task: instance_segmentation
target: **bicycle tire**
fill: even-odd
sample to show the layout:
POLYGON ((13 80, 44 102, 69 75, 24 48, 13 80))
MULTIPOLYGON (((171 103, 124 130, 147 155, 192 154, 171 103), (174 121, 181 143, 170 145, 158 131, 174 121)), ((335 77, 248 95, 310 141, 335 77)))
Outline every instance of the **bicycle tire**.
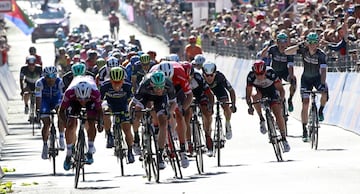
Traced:
POLYGON ((168 140, 169 138, 168 146, 168 150, 170 154, 169 156, 169 160, 173 169, 175 174, 174 178, 178 178, 181 179, 183 178, 181 170, 180 160, 179 157, 178 152, 175 147, 175 143, 173 139, 172 132, 170 127, 168 127, 168 140))
POLYGON ((148 153, 151 152, 151 148, 150 148, 146 145, 150 145, 149 137, 146 138, 145 136, 150 134, 144 134, 146 133, 145 131, 142 135, 142 157, 143 167, 145 171, 146 176, 149 182, 151 181, 151 157, 152 153, 148 153))
MULTIPOLYGON (((115 140, 115 147, 118 161, 120 164, 121 176, 124 176, 124 165, 123 160, 125 156, 125 155, 123 151, 122 142, 122 134, 121 129, 119 123, 116 123, 113 128, 115 140)), ((117 118, 114 119, 117 120, 117 118)))
POLYGON ((270 112, 270 110, 266 110, 266 117, 268 128, 269 139, 271 144, 272 144, 275 154, 277 161, 279 162, 283 160, 282 157, 281 151, 280 142, 277 135, 275 125, 274 120, 270 112))
POLYGON ((222 128, 222 123, 220 118, 216 118, 215 124, 216 128, 216 133, 214 135, 214 143, 215 141, 214 145, 216 153, 215 155, 217 156, 217 166, 220 167, 221 165, 221 152, 222 142, 221 138, 222 128))
POLYGON ((288 119, 288 115, 287 108, 285 100, 284 100, 282 104, 283 104, 283 108, 282 106, 283 111, 282 111, 285 123, 285 136, 288 136, 288 132, 287 129, 288 131, 287 123, 288 119))
POLYGON ((197 119, 197 117, 196 116, 194 120, 192 123, 193 140, 196 156, 196 161, 198 173, 201 174, 204 172, 203 159, 203 154, 202 149, 203 147, 201 141, 201 132, 200 125, 197 119))
POLYGON ((157 151, 158 149, 158 145, 156 139, 154 135, 150 135, 150 139, 150 143, 153 142, 153 144, 154 145, 150 146, 151 158, 151 166, 154 176, 155 182, 159 183, 160 172, 159 165, 159 161, 161 156, 160 155, 157 151), (154 148, 155 152, 151 149, 154 148), (152 141, 151 140, 152 138, 154 140, 152 141))
MULTIPOLYGON (((56 129, 51 129, 50 132, 51 132, 50 139, 50 150, 49 148, 50 153, 51 154, 49 154, 52 159, 53 167, 53 174, 55 177, 56 173, 56 154, 57 156, 55 145, 56 134, 55 135, 53 130, 54 130, 56 129)), ((50 127, 52 128, 55 126, 50 127)), ((54 132, 56 133, 56 131, 54 132)))
POLYGON ((311 134, 311 148, 317 150, 318 144, 318 128, 319 122, 318 117, 317 108, 316 106, 312 106, 311 113, 312 113, 311 117, 312 115, 311 131, 310 136, 311 134))
MULTIPOLYGON (((79 187, 78 186, 79 179, 80 173, 81 168, 83 168, 83 160, 82 162, 84 155, 84 149, 85 141, 84 132, 81 132, 79 131, 78 143, 77 144, 75 154, 75 188, 79 187)), ((84 168, 83 170, 83 181, 84 179, 84 168)))

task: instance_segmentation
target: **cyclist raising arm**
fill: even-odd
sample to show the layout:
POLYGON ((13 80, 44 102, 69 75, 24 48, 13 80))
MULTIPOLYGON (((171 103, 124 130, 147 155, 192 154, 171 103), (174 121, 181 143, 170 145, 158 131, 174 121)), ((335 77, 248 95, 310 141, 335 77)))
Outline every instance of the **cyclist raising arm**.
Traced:
POLYGON ((323 110, 326 103, 328 99, 328 88, 326 83, 327 63, 326 58, 326 54, 319 47, 319 38, 316 32, 310 32, 306 37, 306 41, 296 45, 289 47, 285 50, 285 53, 291 55, 296 54, 300 54, 302 57, 304 66, 304 70, 301 78, 301 82, 300 91, 302 99, 302 107, 301 118, 303 126, 303 141, 305 142, 309 141, 306 127, 308 120, 309 94, 304 93, 305 90, 310 90, 314 87, 318 90, 322 91, 320 102, 319 115, 319 122, 324 120, 323 110))
MULTIPOLYGON (((256 61, 253 65, 252 69, 249 73, 247 77, 246 94, 246 101, 249 107, 248 112, 251 116, 254 110, 251 103, 252 88, 255 87, 257 92, 255 96, 252 97, 255 102, 263 97, 267 97, 271 98, 271 109, 275 116, 277 124, 280 130, 284 147, 284 152, 290 151, 290 147, 286 139, 285 128, 285 123, 284 118, 281 112, 282 107, 280 103, 284 98, 285 92, 282 85, 280 80, 271 67, 266 67, 265 62, 263 61, 256 61), (279 91, 280 95, 277 95, 279 91)), ((263 117, 260 104, 256 104, 254 105, 260 119, 260 130, 262 134, 266 133, 265 119, 263 117)))

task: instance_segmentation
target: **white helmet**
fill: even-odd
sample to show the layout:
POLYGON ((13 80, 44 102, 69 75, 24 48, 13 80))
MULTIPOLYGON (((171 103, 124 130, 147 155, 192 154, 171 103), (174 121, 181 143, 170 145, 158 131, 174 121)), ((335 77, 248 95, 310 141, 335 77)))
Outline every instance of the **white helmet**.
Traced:
POLYGON ((171 61, 179 62, 180 60, 179 56, 177 54, 173 53, 166 57, 166 60, 171 61))
POLYGON ((202 54, 198 54, 194 57, 194 61, 196 65, 203 65, 203 63, 204 63, 206 59, 205 58, 202 54))
POLYGON ((109 57, 111 58, 107 59, 107 64, 106 64, 108 68, 117 67, 119 66, 119 60, 115 57, 109 57))
POLYGON ((165 76, 169 78, 170 80, 173 77, 174 73, 174 69, 172 63, 168 61, 164 61, 160 63, 159 66, 159 70, 164 72, 165 76))
POLYGON ((208 75, 211 74, 215 73, 216 71, 216 67, 215 63, 207 61, 207 62, 204 63, 202 67, 203 73, 208 75))
POLYGON ((56 76, 57 72, 57 68, 54 66, 48 66, 44 68, 43 72, 43 76, 48 77, 46 76, 50 76, 52 77, 56 76))
POLYGON ((92 89, 92 87, 88 82, 84 81, 83 81, 81 82, 80 82, 74 86, 75 94, 78 97, 76 98, 85 99, 90 98, 91 93, 92 89))

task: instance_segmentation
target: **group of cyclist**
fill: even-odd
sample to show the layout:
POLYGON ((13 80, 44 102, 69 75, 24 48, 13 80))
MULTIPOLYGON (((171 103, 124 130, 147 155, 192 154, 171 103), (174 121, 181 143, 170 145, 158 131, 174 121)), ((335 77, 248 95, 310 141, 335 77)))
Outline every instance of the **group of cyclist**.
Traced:
MULTIPOLYGON (((112 121, 107 112, 120 112, 120 122, 128 148, 127 154, 129 163, 135 162, 134 155, 141 155, 139 128, 142 114, 139 110, 146 108, 152 108, 153 125, 158 139, 158 154, 162 155, 166 144, 167 130, 169 126, 176 132, 180 145, 181 166, 185 168, 189 166, 189 160, 186 152, 192 152, 191 132, 190 121, 192 115, 191 104, 197 102, 202 114, 202 121, 206 139, 207 154, 212 157, 213 145, 211 124, 215 100, 228 103, 222 103, 225 120, 225 136, 228 140, 232 138, 231 119, 232 113, 237 112, 235 91, 223 73, 218 70, 216 64, 206 60, 203 54, 198 54, 186 61, 180 61, 178 54, 171 54, 157 61, 155 51, 144 52, 136 46, 128 46, 124 42, 108 39, 101 41, 89 40, 82 43, 81 48, 74 53, 66 53, 71 60, 68 69, 59 75, 58 67, 54 65, 42 67, 40 56, 36 55, 36 49, 31 46, 29 55, 26 59, 26 65, 21 68, 20 79, 21 95, 24 95, 25 113, 29 113, 28 103, 29 97, 27 91, 34 91, 36 98, 36 111, 43 124, 42 130, 43 144, 42 159, 48 159, 48 148, 47 143, 50 124, 50 111, 54 109, 58 111, 59 143, 61 151, 66 149, 66 157, 64 163, 64 170, 70 170, 72 163, 71 157, 76 138, 77 119, 71 115, 78 115, 82 108, 86 108, 88 121, 86 127, 88 138, 88 147, 86 157, 86 164, 93 164, 94 144, 96 133, 105 130, 107 137, 106 147, 111 149, 114 145, 114 138, 111 131, 112 121), (86 52, 86 57, 80 56, 80 52, 86 52)), ((289 112, 293 111, 292 99, 296 88, 296 79, 293 68, 294 62, 293 56, 297 53, 302 55, 304 64, 304 72, 301 78, 303 140, 307 142, 308 136, 306 127, 309 102, 309 96, 302 92, 314 88, 323 91, 319 113, 320 121, 323 120, 323 109, 328 98, 326 82, 326 60, 325 55, 317 46, 319 38, 315 32, 310 32, 306 37, 305 41, 290 47, 287 33, 279 32, 276 38, 276 42, 270 44, 260 52, 261 57, 270 59, 270 64, 266 64, 263 59, 255 62, 247 77, 246 90, 246 100, 249 107, 247 112, 252 115, 254 111, 252 102, 264 97, 271 97, 271 107, 281 134, 285 153, 291 149, 286 139, 284 118, 282 114, 282 103, 285 99, 285 91, 282 84, 281 79, 290 82, 290 94, 287 101, 289 112), (251 91, 256 87, 256 95, 251 91)), ((260 120, 260 130, 264 135, 267 131, 260 105, 254 105, 260 120)), ((161 170, 165 168, 165 161, 160 157, 159 166, 161 170)), ((68 47, 77 46, 81 43, 67 42, 68 47)), ((73 51, 71 48, 65 51, 73 51)))

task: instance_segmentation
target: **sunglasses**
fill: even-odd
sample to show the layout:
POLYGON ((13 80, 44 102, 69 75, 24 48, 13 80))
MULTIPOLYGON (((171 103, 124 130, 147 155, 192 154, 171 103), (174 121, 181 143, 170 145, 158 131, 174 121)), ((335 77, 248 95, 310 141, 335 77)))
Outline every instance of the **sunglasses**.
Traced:
POLYGON ((287 40, 285 39, 278 39, 277 41, 280 43, 287 43, 287 40))
POLYGON ((160 90, 164 89, 165 86, 154 86, 152 87, 156 90, 160 90))
POLYGON ((317 41, 306 41, 310 44, 317 44, 319 42, 317 41))
POLYGON ((51 79, 56 78, 56 74, 49 74, 45 76, 47 77, 45 78, 50 78, 51 79))
POLYGON ((205 74, 206 77, 210 77, 214 76, 214 73, 210 74, 205 74))

